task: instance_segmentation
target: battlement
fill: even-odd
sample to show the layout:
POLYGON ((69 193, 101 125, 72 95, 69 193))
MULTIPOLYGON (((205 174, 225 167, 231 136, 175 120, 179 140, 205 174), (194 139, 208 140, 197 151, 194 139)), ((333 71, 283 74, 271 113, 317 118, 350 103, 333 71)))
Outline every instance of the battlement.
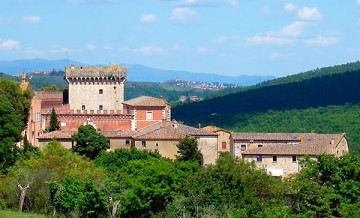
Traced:
POLYGON ((93 79, 97 78, 98 79, 125 79, 127 75, 127 71, 126 67, 120 67, 119 65, 111 64, 110 66, 106 67, 97 67, 73 66, 65 67, 65 75, 66 79, 85 79, 89 78, 93 79))
MULTIPOLYGON (((123 114, 121 110, 77 110, 59 109, 55 109, 55 113, 58 115, 63 115, 67 114, 72 115, 83 115, 81 114, 88 115, 126 115, 128 114, 123 114)), ((50 115, 52 110, 53 109, 44 109, 46 110, 42 110, 42 114, 45 115, 50 115)))

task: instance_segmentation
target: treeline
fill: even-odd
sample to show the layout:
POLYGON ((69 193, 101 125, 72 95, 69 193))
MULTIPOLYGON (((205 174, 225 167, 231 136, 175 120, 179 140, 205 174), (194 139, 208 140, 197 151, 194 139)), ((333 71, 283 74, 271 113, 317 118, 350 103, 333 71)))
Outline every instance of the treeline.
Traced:
POLYGON ((18 209, 19 201, 23 198, 23 211, 36 212, 55 217, 207 217, 354 217, 360 213, 360 161, 359 157, 349 155, 339 158, 327 155, 319 156, 317 161, 306 158, 301 161, 304 168, 300 173, 281 180, 268 175, 264 170, 256 168, 255 164, 236 159, 227 153, 222 154, 215 164, 204 168, 199 166, 197 162, 165 159, 156 152, 142 151, 134 149, 120 149, 110 152, 101 152, 94 161, 64 148, 55 141, 51 141, 41 152, 32 155, 27 159, 18 160, 16 164, 8 169, 8 173, 0 177, 0 208, 18 209))
POLYGON ((173 114, 174 118, 182 121, 189 122, 193 119, 197 119, 197 115, 202 114, 211 116, 214 115, 225 115, 231 113, 245 113, 264 112, 270 110, 304 109, 306 108, 333 105, 342 105, 346 103, 360 103, 360 97, 360 70, 341 74, 337 74, 315 78, 298 82, 259 88, 227 95, 220 97, 207 100, 200 102, 178 106, 173 109, 173 114))

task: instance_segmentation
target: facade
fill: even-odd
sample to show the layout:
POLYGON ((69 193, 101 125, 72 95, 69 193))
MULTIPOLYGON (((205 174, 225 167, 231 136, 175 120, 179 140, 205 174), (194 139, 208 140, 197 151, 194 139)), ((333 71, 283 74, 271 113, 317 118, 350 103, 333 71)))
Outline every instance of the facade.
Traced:
POLYGON ((65 68, 65 78, 69 85, 69 100, 70 110, 82 110, 80 111, 88 110, 99 111, 106 110, 123 111, 122 104, 124 101, 124 83, 126 79, 126 68, 115 65, 111 65, 108 67, 87 67, 79 66, 81 67, 71 66, 65 68))
POLYGON ((231 140, 231 132, 227 130, 214 126, 208 126, 201 129, 214 133, 218 135, 218 151, 221 152, 226 152, 233 153, 232 149, 231 140))
POLYGON ((316 155, 325 154, 329 154, 339 157, 349 152, 346 136, 345 134, 327 134, 305 133, 233 133, 232 136, 234 156, 250 161, 255 161, 256 165, 261 168, 265 168, 268 172, 274 176, 287 176, 291 174, 300 172, 301 168, 298 160, 306 156, 315 159, 316 155))

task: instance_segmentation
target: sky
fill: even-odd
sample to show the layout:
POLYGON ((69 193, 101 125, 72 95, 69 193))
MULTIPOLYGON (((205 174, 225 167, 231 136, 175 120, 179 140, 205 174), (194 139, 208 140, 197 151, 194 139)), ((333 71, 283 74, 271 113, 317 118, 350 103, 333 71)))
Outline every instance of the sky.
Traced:
POLYGON ((183 70, 202 73, 210 73, 233 76, 246 75, 265 75, 284 76, 326 66, 330 66, 360 60, 360 0, 242 0, 0 0, 0 60, 8 60, 42 58, 49 59, 68 59, 88 64, 105 64, 114 63, 141 64, 151 67, 162 69, 183 70))

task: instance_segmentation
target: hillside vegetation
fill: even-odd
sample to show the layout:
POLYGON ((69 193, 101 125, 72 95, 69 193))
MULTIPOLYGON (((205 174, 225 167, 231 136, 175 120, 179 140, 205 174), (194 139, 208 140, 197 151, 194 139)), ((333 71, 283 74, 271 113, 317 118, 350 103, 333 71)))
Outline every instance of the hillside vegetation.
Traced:
POLYGON ((360 106, 360 63, 356 63, 324 68, 274 80, 261 84, 256 87, 246 88, 238 92, 216 97, 199 102, 181 105, 173 108, 173 118, 194 126, 211 124, 235 131, 250 132, 309 132, 312 130, 319 133, 340 133, 344 132, 347 134, 351 151, 360 154, 360 125, 358 125, 360 106))

